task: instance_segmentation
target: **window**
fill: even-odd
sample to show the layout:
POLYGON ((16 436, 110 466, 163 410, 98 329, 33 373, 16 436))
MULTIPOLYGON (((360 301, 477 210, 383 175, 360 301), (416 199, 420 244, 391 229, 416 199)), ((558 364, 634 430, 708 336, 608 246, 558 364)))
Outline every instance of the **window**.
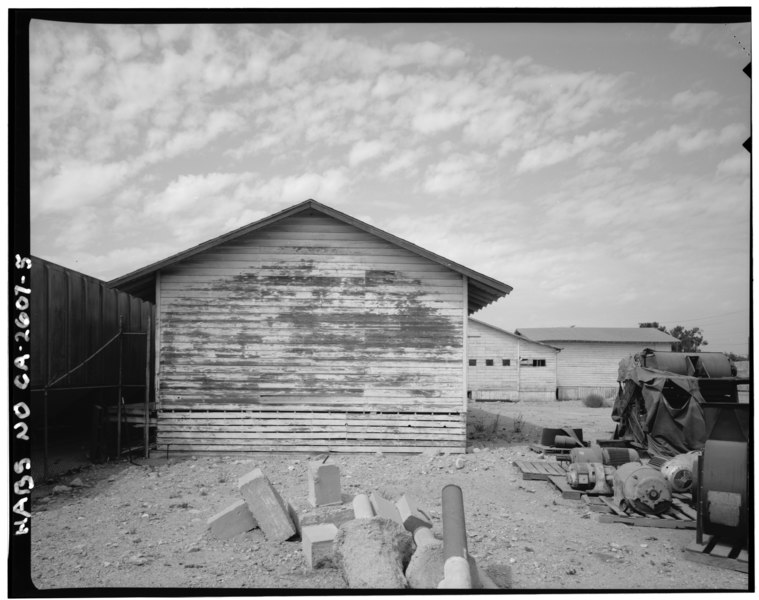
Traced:
POLYGON ((469 366, 476 366, 477 362, 477 360, 475 359, 469 359, 469 366))
POLYGON ((533 367, 545 367, 546 365, 546 360, 544 359, 533 359, 532 364, 533 367))
POLYGON ((502 359, 502 366, 510 366, 510 359, 502 359))
POLYGON ((492 359, 486 359, 485 362, 486 366, 494 366, 494 360, 492 359))

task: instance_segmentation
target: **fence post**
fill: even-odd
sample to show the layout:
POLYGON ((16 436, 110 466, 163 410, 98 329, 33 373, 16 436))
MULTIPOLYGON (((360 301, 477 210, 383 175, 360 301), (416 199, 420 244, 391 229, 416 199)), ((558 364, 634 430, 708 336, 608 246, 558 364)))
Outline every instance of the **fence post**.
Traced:
POLYGON ((119 315, 119 340, 118 363, 118 381, 117 412, 117 453, 116 457, 118 460, 121 456, 122 416, 122 408, 121 404, 122 396, 122 370, 123 348, 123 329, 123 316, 119 315))
POLYGON ((44 390, 43 407, 43 480, 47 480, 48 474, 48 401, 48 390, 46 386, 44 390))
POLYGON ((149 429, 150 425, 149 421, 150 413, 149 405, 150 395, 150 374, 151 336, 152 316, 148 315, 148 319, 146 335, 146 351, 145 374, 145 407, 144 440, 144 457, 149 459, 149 429))

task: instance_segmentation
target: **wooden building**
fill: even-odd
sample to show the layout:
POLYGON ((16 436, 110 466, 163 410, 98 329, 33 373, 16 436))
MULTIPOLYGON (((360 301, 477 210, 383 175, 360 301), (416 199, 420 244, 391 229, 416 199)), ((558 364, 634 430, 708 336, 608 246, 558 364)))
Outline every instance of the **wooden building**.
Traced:
POLYGON ((523 400, 552 401, 556 399, 557 375, 557 360, 558 348, 540 342, 536 342, 486 323, 470 318, 467 335, 468 383, 470 398, 474 400, 495 400, 516 401, 523 400))
POLYGON ((421 451, 429 446, 453 452, 466 451, 466 332, 469 315, 509 293, 512 288, 317 202, 310 200, 112 281, 110 285, 156 302, 158 445, 172 451, 421 451))
POLYGON ((557 376, 558 400, 581 400, 592 394, 598 394, 606 398, 615 398, 618 389, 617 380, 620 360, 647 348, 670 351, 675 338, 654 328, 559 327, 555 328, 527 328, 519 329, 515 332, 530 339, 543 342, 561 349, 558 359, 557 376))

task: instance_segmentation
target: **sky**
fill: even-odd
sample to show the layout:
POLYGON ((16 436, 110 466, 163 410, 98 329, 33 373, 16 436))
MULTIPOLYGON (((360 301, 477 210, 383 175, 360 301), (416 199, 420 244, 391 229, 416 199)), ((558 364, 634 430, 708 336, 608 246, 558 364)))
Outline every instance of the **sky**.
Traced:
POLYGON ((31 254, 107 281, 311 198, 514 287, 512 293, 473 316, 503 329, 570 326, 635 327, 643 321, 702 328, 710 351, 748 353, 750 270, 750 155, 741 146, 750 134, 750 79, 741 71, 750 61, 750 24, 630 23, 464 23, 111 25, 33 21, 30 30, 31 254))

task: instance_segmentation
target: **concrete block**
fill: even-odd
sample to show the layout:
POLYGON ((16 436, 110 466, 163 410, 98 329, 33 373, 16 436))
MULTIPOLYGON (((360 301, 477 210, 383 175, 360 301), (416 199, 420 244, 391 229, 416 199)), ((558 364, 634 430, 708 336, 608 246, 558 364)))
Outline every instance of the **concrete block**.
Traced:
POLYGON ((422 512, 418 507, 416 502, 410 497, 405 494, 396 502, 396 507, 399 513, 402 523, 407 530, 413 533, 417 529, 421 527, 432 528, 429 516, 422 512))
POLYGON ((313 507, 307 500, 297 500, 288 503, 288 508, 289 514, 298 534, 302 535, 302 528, 309 526, 331 523, 337 527, 350 520, 354 519, 354 514, 352 504, 331 505, 319 507, 313 507))
POLYGON ((329 566, 333 566, 333 562, 334 552, 333 543, 339 529, 333 524, 327 523, 318 525, 311 525, 303 527, 301 534, 304 557, 306 564, 313 569, 329 566))
POLYGON ((226 539, 251 530, 257 527, 257 523, 244 499, 240 499, 207 520, 207 525, 209 530, 213 536, 222 539, 226 539))
POLYGON ((339 466, 332 464, 327 464, 311 461, 308 466, 308 474, 309 488, 308 499, 314 507, 342 503, 339 466))
POLYGON ((286 504, 261 470, 257 468, 238 479, 238 487, 253 516, 268 539, 275 541, 285 541, 297 533, 288 512, 286 504))
POLYGON ((374 517, 374 511, 369 497, 364 494, 360 494, 355 496, 352 503, 354 515, 355 519, 370 518, 374 517))
POLYGON ((374 511, 376 515, 396 522, 403 525, 403 521, 397 507, 393 502, 386 499, 376 493, 376 492, 371 495, 370 500, 374 511))

